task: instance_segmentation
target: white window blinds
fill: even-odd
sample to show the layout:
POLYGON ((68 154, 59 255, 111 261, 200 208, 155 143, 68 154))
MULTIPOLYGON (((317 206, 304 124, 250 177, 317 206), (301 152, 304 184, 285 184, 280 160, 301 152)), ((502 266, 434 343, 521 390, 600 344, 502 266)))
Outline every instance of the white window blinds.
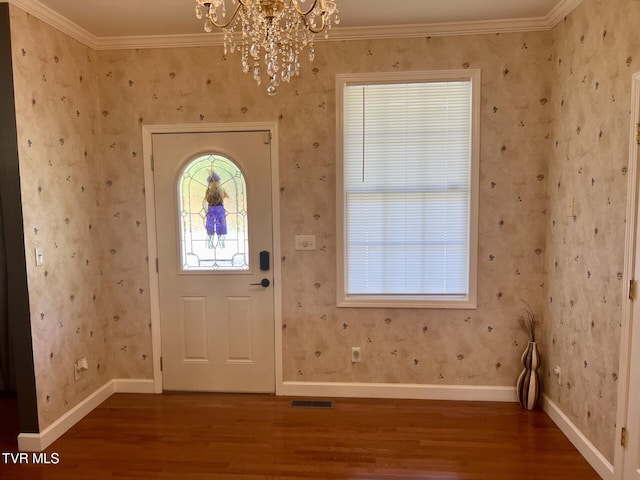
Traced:
POLYGON ((344 214, 344 287, 346 296, 431 296, 464 298, 469 292, 472 131, 472 86, 470 80, 357 85, 349 84, 344 86, 343 164, 344 214))

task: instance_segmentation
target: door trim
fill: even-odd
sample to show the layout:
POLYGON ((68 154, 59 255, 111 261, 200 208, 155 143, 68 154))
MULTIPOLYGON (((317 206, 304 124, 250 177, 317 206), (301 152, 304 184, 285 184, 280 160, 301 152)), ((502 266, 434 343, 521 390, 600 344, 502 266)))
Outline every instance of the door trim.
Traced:
MULTIPOLYGON (((632 77, 630 129, 630 143, 628 167, 628 178, 626 222, 623 285, 622 306, 619 375, 617 405, 613 479, 622 480, 624 473, 624 464, 625 448, 620 445, 621 428, 627 426, 629 411, 631 404, 629 397, 631 351, 633 312, 634 308, 633 303, 629 298, 627 289, 630 281, 633 277, 635 268, 640 259, 634 256, 640 240, 637 235, 638 221, 639 217, 638 198, 640 174, 637 163, 639 148, 636 138, 636 125, 640 120, 640 72, 636 72, 632 77)), ((640 297, 636 301, 636 308, 640 308, 640 297)))
POLYGON ((151 155, 152 151, 152 135, 157 134, 188 133, 209 133, 267 131, 271 134, 271 180, 273 251, 274 326, 275 388, 276 395, 282 395, 283 372, 282 365, 282 303, 281 280, 281 257, 280 224, 278 134, 278 126, 276 122, 253 122, 249 123, 142 125, 145 194, 147 225, 148 261, 153 367, 154 393, 162 393, 163 389, 162 373, 160 368, 161 342, 159 283, 159 275, 156 271, 155 260, 158 256, 156 224, 155 194, 151 155))

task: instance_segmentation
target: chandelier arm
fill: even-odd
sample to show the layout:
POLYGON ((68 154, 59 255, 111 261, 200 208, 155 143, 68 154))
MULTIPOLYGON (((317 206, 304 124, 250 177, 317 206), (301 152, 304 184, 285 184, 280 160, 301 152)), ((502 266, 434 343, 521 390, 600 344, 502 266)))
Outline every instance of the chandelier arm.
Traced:
POLYGON ((234 11, 227 23, 222 24, 218 24, 211 16, 210 12, 208 10, 206 16, 209 20, 215 27, 223 29, 228 27, 235 19, 241 7, 245 6, 245 2, 243 0, 239 0, 238 5, 236 6, 234 11))
POLYGON ((309 7, 307 11, 301 9, 298 4, 298 0, 291 0, 291 4, 299 15, 304 19, 304 23, 308 30, 315 34, 322 33, 325 29, 327 24, 326 19, 328 14, 328 10, 323 10, 320 15, 321 21, 321 26, 318 28, 313 28, 307 20, 307 16, 311 13, 318 3, 318 0, 314 0, 313 4, 309 7))
POLYGON ((321 24, 319 28, 315 28, 315 30, 309 23, 306 17, 303 17, 304 23, 307 28, 310 32, 314 34, 318 34, 324 31, 326 27, 326 18, 327 12, 323 12, 320 17, 321 19, 321 24))
MULTIPOLYGON (((298 4, 298 0, 291 0, 291 3, 295 9, 297 13, 304 17, 308 16, 311 13, 318 3, 318 0, 314 0, 314 1, 310 8, 309 7, 307 11, 302 10, 298 4)), ((323 11, 323 15, 324 17, 324 13, 323 11)), ((319 32, 315 32, 313 33, 317 33, 319 32)))

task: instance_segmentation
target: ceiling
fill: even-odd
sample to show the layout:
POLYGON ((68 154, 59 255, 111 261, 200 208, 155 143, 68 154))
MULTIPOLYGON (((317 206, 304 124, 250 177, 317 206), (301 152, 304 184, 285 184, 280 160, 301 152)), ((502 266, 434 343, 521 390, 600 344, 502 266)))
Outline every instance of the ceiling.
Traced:
MULTIPOLYGON (((546 19, 564 4, 577 2, 563 0, 343 0, 336 0, 342 22, 331 32, 366 27, 430 25, 522 20, 529 21, 546 19)), ((35 5, 42 4, 59 16, 85 31, 92 37, 98 39, 118 37, 136 37, 170 35, 187 35, 203 33, 202 22, 195 19, 195 0, 20 0, 12 3, 35 5)))

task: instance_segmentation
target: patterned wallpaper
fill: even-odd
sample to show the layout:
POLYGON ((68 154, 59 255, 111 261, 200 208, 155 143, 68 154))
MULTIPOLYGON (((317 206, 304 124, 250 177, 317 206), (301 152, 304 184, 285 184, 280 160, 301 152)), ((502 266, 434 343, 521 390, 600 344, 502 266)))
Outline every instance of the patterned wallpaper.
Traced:
POLYGON ((104 315, 105 293, 102 268, 105 234, 104 209, 101 205, 103 177, 99 148, 98 83, 95 75, 96 53, 10 4, 16 107, 27 264, 39 420, 41 430, 108 381, 106 346, 108 333, 104 315), (74 365, 79 357, 87 357, 89 369, 80 380, 74 381, 74 365), (44 249, 44 266, 35 267, 34 249, 37 245, 44 249))
POLYGON ((12 6, 12 18, 27 251, 40 242, 58 246, 46 248, 47 266, 29 269, 40 414, 49 423, 109 378, 148 378, 152 377, 141 124, 279 121, 283 298, 284 380, 293 381, 390 382, 466 385, 514 385, 526 336, 516 322, 525 300, 543 319, 542 349, 544 385, 551 397, 607 457, 612 460, 621 291, 629 81, 639 49, 627 11, 638 8, 638 0, 624 0, 624 8, 612 7, 614 0, 587 0, 552 32, 322 43, 317 47, 315 63, 303 65, 302 76, 271 98, 240 70, 239 59, 215 47, 92 52, 12 6), (335 73, 452 68, 481 68, 482 80, 479 273, 479 297, 477 310, 336 309, 335 303, 335 73), (80 353, 90 355, 91 376, 77 384, 67 363, 80 353), (294 251, 294 234, 317 234, 319 249, 314 252, 294 251), (563 386, 557 386, 549 375, 554 365, 563 366, 563 386), (349 347, 361 345, 363 362, 352 366, 349 347), (566 217, 567 197, 575 197, 574 217, 566 217))
MULTIPOLYGON (((302 77, 271 98, 241 71, 237 56, 223 57, 221 48, 98 51, 104 162, 110 183, 106 194, 127 218, 144 222, 145 215, 142 191, 141 124, 264 121, 279 121, 284 337, 284 379, 292 381, 393 382, 437 384, 512 385, 520 369, 519 359, 526 337, 516 322, 524 300, 538 308, 543 294, 544 206, 546 187, 545 154, 547 145, 549 85, 530 73, 550 68, 550 37, 538 34, 518 34, 332 43, 317 48, 315 63, 304 65, 302 77), (467 68, 482 68, 482 145, 479 274, 479 307, 476 311, 341 309, 335 307, 335 113, 334 82, 336 73, 405 70, 467 68), (319 249, 313 253, 293 250, 294 234, 317 234, 319 249), (362 346, 363 363, 350 364, 351 346, 362 346)), ((123 270, 128 285, 146 286, 144 227, 137 230, 129 221, 126 229, 109 228, 111 242, 118 245, 114 271, 123 270)), ((116 343, 110 360, 115 376, 130 375, 132 365, 149 344, 149 330, 146 320, 114 324, 114 334, 130 340, 124 352, 116 343)), ((112 296, 115 304, 127 305, 133 298, 115 289, 112 296)), ((140 301, 140 318, 148 315, 140 301)))
POLYGON ((553 88, 550 102, 552 123, 548 170, 548 212, 546 218, 546 253, 545 324, 542 341, 544 388, 549 396, 609 460, 613 462, 622 296, 625 288, 622 284, 629 133, 629 111, 632 74, 640 69, 640 39, 637 34, 637 21, 640 17, 640 2, 636 0, 593 0, 584 2, 552 31, 555 39, 551 75, 553 88), (552 373, 555 364, 562 367, 562 385, 558 385, 552 373), (569 216, 567 205, 573 196, 574 214, 569 216))

